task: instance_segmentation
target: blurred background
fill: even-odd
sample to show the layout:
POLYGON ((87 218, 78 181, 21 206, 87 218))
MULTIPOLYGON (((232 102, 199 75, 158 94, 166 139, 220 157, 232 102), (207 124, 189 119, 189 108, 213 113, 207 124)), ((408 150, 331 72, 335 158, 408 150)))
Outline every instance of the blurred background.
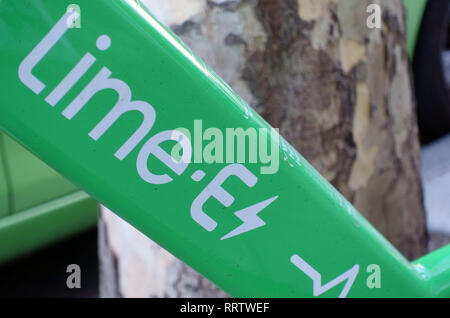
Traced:
MULTIPOLYGON (((413 260, 450 242, 450 0, 222 0, 135 0, 169 28, 275 128, 330 182, 408 259, 413 260), (367 9, 372 3, 381 7, 379 27, 373 12, 367 9)), ((212 284, 78 189, 0 131, 0 297, 222 297, 226 295, 212 284), (81 288, 69 289, 66 284, 69 264, 78 264, 81 270, 81 288)))

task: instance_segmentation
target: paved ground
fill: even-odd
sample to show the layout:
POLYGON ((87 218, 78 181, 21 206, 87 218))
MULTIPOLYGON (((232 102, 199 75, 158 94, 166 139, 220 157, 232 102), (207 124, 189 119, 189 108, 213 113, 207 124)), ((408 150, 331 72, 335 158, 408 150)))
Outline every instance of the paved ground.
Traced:
POLYGON ((422 165, 422 178, 424 193, 425 205, 427 212, 427 221, 430 232, 446 235, 450 236, 450 134, 434 143, 423 148, 421 153, 422 165))
POLYGON ((450 243, 450 134, 434 143, 422 148, 421 156, 422 162, 422 177, 424 196, 425 207, 427 212, 427 224, 430 235, 429 250, 431 251, 450 243))

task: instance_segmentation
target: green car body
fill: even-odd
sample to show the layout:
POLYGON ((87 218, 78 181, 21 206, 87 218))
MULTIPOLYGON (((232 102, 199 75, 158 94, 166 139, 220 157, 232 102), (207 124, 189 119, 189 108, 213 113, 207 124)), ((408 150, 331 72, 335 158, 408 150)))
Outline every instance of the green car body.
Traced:
POLYGON ((33 251, 46 245, 64 238, 96 224, 97 216, 97 202, 80 190, 4 133, 0 133, 0 263, 4 262, 33 251))

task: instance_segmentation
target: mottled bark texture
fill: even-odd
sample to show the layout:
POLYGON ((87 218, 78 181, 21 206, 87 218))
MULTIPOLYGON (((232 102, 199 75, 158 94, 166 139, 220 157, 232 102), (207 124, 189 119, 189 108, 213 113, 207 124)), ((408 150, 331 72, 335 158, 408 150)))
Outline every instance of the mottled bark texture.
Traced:
MULTIPOLYGON (((419 172, 419 149, 405 42, 405 13, 401 0, 262 0, 258 1, 182 0, 147 0, 142 2, 164 23, 173 29, 188 46, 209 65, 274 127, 279 127, 281 134, 364 214, 405 256, 411 259, 419 256, 426 251, 427 238, 419 172), (369 3, 379 3, 382 9, 383 28, 370 30, 366 26, 366 9, 369 3)), ((132 227, 122 224, 120 230, 116 228, 121 221, 117 217, 104 215, 106 247, 111 246, 114 259, 106 258, 101 262, 115 262, 118 287, 121 296, 218 296, 222 294, 180 262, 149 241, 134 235, 132 227)), ((103 280, 102 285, 111 283, 103 280)))

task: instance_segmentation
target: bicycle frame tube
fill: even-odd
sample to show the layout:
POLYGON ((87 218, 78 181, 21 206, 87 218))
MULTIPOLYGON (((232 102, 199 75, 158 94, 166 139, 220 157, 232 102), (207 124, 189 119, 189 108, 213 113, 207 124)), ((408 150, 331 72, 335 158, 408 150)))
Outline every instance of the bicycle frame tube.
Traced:
POLYGON ((77 0, 79 8, 66 11, 70 1, 32 0, 2 0, 0 4, 1 90, 0 127, 25 145, 39 157, 149 237, 204 275, 233 296, 260 297, 427 297, 448 296, 450 263, 448 248, 411 264, 390 244, 323 178, 285 141, 273 132, 262 136, 262 140, 280 152, 279 169, 274 173, 264 174, 267 163, 260 159, 254 163, 201 163, 193 161, 198 143, 175 128, 182 127, 194 131, 196 121, 201 120, 204 128, 216 127, 222 133, 228 128, 271 128, 268 124, 249 107, 170 32, 133 1, 77 0), (374 264, 381 270, 381 288, 368 288, 366 271, 374 264), (180 145, 182 159, 173 160, 166 143, 180 145))

